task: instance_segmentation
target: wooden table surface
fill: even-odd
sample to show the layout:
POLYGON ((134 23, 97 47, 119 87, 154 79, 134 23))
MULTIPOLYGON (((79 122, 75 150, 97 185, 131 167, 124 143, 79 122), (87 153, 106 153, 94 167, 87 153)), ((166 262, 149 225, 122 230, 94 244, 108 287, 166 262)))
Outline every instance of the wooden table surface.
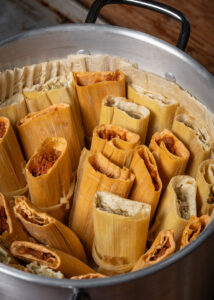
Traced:
MULTIPOLYGON (((0 40, 20 32, 31 29, 64 23, 75 22, 84 22, 88 9, 94 0, 82 0, 78 1, 70 0, 6 0, 0 0, 1 9, 0 12, 0 40)), ((191 33, 189 42, 187 46, 186 52, 207 68, 210 72, 214 74, 214 0, 161 0, 161 2, 167 4, 180 10, 189 18, 191 25, 191 33)), ((109 5, 108 7, 104 7, 101 12, 101 16, 106 23, 134 29, 153 35, 170 43, 175 44, 179 34, 180 26, 175 20, 157 13, 140 8, 124 5, 109 5)), ((97 22, 102 23, 102 19, 97 22)))

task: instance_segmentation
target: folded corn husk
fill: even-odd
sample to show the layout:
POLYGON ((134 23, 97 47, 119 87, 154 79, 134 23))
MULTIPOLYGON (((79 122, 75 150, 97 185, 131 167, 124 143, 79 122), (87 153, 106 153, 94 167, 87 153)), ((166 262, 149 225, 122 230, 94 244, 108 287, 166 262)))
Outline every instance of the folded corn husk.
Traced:
POLYGON ((125 166, 129 168, 133 155, 135 146, 140 143, 140 137, 139 135, 125 129, 125 128, 108 124, 104 124, 98 126, 94 128, 91 146, 91 153, 101 152, 112 162, 121 167, 125 166))
POLYGON ((88 274, 76 276, 71 277, 70 279, 74 280, 78 280, 91 279, 104 278, 108 277, 104 275, 99 273, 90 273, 88 274))
POLYGON ((173 254, 175 251, 175 242, 173 236, 173 230, 162 230, 157 236, 153 243, 151 247, 146 253, 141 256, 132 270, 132 271, 136 271, 143 268, 153 265, 159 262, 173 254))
POLYGON ((179 109, 174 120, 172 128, 173 133, 187 146, 190 152, 190 158, 187 166, 186 173, 191 176, 196 177, 197 170, 201 162, 209 158, 210 158, 212 142, 211 138, 205 127, 197 120, 190 116, 184 109, 179 109))
POLYGON ((153 134, 157 131, 165 129, 165 128, 170 130, 172 126, 173 120, 176 110, 178 106, 178 102, 173 99, 169 99, 162 94, 157 94, 150 91, 145 91, 142 87, 135 85, 128 85, 127 93, 127 97, 139 105, 143 105, 150 110, 150 117, 148 130, 147 135, 147 142, 148 144, 153 134))
POLYGON ((153 156, 148 147, 142 145, 137 147, 136 147, 132 161, 130 166, 130 170, 132 171, 135 176, 135 181, 130 195, 130 199, 150 204, 151 206, 151 221, 153 217, 158 204, 162 188, 162 183, 160 178, 155 160, 153 156))
POLYGON ((38 276, 43 276, 53 278, 63 279, 64 277, 64 276, 60 271, 56 272, 44 265, 41 265, 37 262, 33 262, 28 264, 27 263, 26 267, 29 272, 33 274, 40 275, 38 276))
POLYGON ((145 250, 147 238, 150 217, 151 209, 150 205, 122 198, 110 193, 102 192, 97 192, 94 197, 93 210, 94 236, 94 240, 92 256, 102 272, 109 275, 121 274, 130 271, 140 256, 145 250))
POLYGON ((174 232, 174 236, 175 242, 179 244, 182 233, 190 217, 197 215, 196 204, 196 193, 197 187, 195 179, 189 176, 183 176, 179 175, 181 176, 176 176, 171 179, 163 195, 158 208, 154 224, 150 231, 150 235, 149 239, 154 241, 154 237, 162 230, 172 229, 174 232))
POLYGON ((16 194, 20 195, 27 191, 26 182, 23 171, 25 165, 25 161, 16 137, 11 124, 8 118, 0 116, 0 123, 2 127, 2 131, 3 137, 0 136, 0 163, 1 167, 0 174, 0 192, 4 193, 6 196, 11 197, 16 194))
POLYGON ((86 137, 90 137, 95 126, 99 124, 100 113, 101 107, 101 103, 104 97, 108 95, 119 96, 125 97, 125 77, 123 73, 115 71, 116 72, 78 72, 74 73, 75 80, 76 84, 76 88, 80 106, 81 113, 82 115, 85 133, 86 137))
POLYGON ((72 255, 83 261, 86 261, 86 255, 83 247, 79 239, 72 231, 72 230, 60 222, 56 219, 43 212, 34 205, 25 197, 16 197, 15 202, 14 211, 15 215, 21 222, 30 235, 40 242, 44 244, 60 250, 72 255))
POLYGON ((73 231, 77 234, 85 246, 89 254, 91 254, 94 233, 93 230, 93 219, 92 215, 93 201, 94 194, 99 190, 102 191, 108 191, 116 194, 122 197, 127 197, 131 189, 135 176, 126 168, 121 168, 117 166, 111 162, 104 156, 100 152, 95 154, 88 156, 84 164, 84 169, 80 175, 82 180, 77 179, 77 185, 75 190, 74 201, 70 217, 70 226, 73 231))
POLYGON ((81 149, 78 137, 78 133, 73 119, 70 106, 67 104, 60 103, 60 104, 53 105, 39 112, 29 114, 24 118, 20 120, 17 124, 19 134, 24 150, 25 154, 28 159, 33 155, 35 151, 46 138, 51 137, 63 137, 67 140, 72 169, 76 170, 79 160, 81 149))
POLYGON ((107 96, 103 99, 102 103, 100 115, 100 119, 99 124, 110 124, 123 127, 127 129, 140 135, 141 143, 144 144, 147 132, 148 124, 149 120, 150 112, 146 107, 129 102, 126 98, 120 97, 107 96))
POLYGON ((72 183, 75 179, 72 173, 72 167, 70 161, 67 143, 64 138, 56 137, 51 138, 47 138, 41 145, 28 162, 25 169, 30 194, 32 202, 39 207, 50 207, 59 204, 61 198, 69 199, 69 193, 72 183), (56 160, 52 166, 50 165, 49 158, 55 157, 55 155, 56 160), (44 169, 48 169, 47 173, 43 173, 44 169))
POLYGON ((29 238, 28 234, 27 234, 23 228, 21 223, 16 219, 13 210, 14 202, 15 201, 6 199, 3 194, 0 193, 0 243, 4 245, 6 248, 10 247, 11 243, 15 240, 28 240, 29 238))
POLYGON ((10 248, 11 253, 16 257, 26 262, 37 262, 40 264, 42 264, 55 271, 61 271, 64 276, 69 278, 73 276, 91 273, 96 272, 78 259, 66 253, 56 249, 48 247, 43 245, 30 242, 18 241, 14 241, 10 248))
POLYGON ((152 137, 149 148, 153 155, 156 161, 163 186, 164 189, 169 182, 172 177, 176 175, 183 175, 190 155, 188 150, 179 139, 168 130, 164 129, 163 131, 156 132, 152 137))
POLYGON ((197 206, 199 215, 208 214, 210 216, 214 208, 214 159, 210 159, 210 160, 203 161, 199 166, 196 178, 197 186, 198 187, 197 194, 197 206))
POLYGON ((181 249, 183 248, 198 237, 201 232, 202 232, 209 222, 210 218, 208 215, 204 215, 200 217, 192 216, 191 216, 183 231, 181 238, 180 250, 181 249))

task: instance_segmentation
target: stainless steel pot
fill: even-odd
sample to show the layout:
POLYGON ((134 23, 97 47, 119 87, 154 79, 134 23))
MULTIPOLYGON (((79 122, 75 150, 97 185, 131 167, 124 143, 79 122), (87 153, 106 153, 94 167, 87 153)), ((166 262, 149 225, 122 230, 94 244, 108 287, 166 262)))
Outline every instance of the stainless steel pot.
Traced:
MULTIPOLYGON (((211 299, 214 285, 214 222, 212 222, 196 240, 182 250, 158 264, 136 272, 109 278, 77 281, 68 279, 60 280, 41 277, 19 271, 0 264, 0 300, 39 300, 47 299, 56 300, 60 299, 105 300, 109 299, 120 300, 140 299, 151 300, 206 300, 211 299)), ((178 84, 191 93, 214 112, 214 78, 206 69, 178 48, 149 35, 132 30, 106 25, 78 24, 64 25, 27 32, 8 39, 0 43, 0 62, 1 70, 31 64, 63 57, 68 54, 77 52, 81 50, 88 51, 92 54, 103 53, 125 57, 137 63, 142 68, 171 80, 175 80, 178 84)), ((164 13, 176 19, 182 24, 181 31, 177 46, 181 49, 185 49, 189 34, 189 24, 187 19, 178 11, 167 6, 152 1, 128 0, 118 1, 109 0, 105 1, 96 1, 88 15, 87 22, 95 22, 100 8, 106 4, 122 3, 140 6, 164 13)))

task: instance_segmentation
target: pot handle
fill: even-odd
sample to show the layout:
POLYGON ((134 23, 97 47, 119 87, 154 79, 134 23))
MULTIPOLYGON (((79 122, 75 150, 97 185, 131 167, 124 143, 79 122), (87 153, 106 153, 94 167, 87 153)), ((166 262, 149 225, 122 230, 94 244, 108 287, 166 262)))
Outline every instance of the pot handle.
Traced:
POLYGON ((149 0, 146 1, 142 0, 95 0, 90 9, 86 19, 84 23, 95 23, 99 13, 102 7, 106 5, 113 4, 124 4, 136 6, 144 8, 155 11, 162 14, 169 16, 181 23, 181 28, 179 36, 177 42, 176 47, 184 51, 188 42, 190 34, 190 24, 188 19, 183 13, 176 9, 164 4, 155 1, 149 0))

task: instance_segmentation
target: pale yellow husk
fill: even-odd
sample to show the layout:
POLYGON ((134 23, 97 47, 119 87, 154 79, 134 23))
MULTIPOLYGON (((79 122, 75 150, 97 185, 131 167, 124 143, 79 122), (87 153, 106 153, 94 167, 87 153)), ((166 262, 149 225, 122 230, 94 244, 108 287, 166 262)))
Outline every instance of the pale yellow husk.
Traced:
POLYGON ((78 280, 91 279, 104 278, 108 277, 104 275, 99 273, 90 273, 88 274, 76 276, 71 277, 70 279, 74 280, 78 280))
POLYGON ((91 252, 96 263, 103 272, 108 275, 121 274, 130 271, 140 256, 145 250, 149 225, 151 209, 150 205, 122 198, 110 193, 104 192, 97 192, 94 197, 93 210, 94 236, 93 252, 91 252))
POLYGON ((144 144, 147 132, 148 124, 149 123, 150 111, 144 106, 129 102, 126 98, 120 97, 107 96, 103 99, 102 103, 100 115, 100 119, 99 124, 110 124, 123 127, 135 133, 139 134, 141 139, 141 143, 144 144))

